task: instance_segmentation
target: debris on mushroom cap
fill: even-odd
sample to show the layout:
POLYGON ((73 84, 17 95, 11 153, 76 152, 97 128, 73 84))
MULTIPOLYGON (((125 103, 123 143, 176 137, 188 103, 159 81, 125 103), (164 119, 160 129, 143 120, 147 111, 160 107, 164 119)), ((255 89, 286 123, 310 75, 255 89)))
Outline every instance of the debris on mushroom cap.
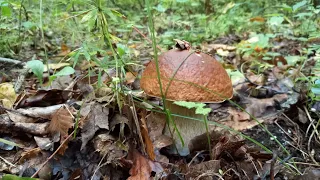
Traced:
MULTIPOLYGON (((199 102, 221 102, 233 96, 233 90, 231 81, 227 73, 220 63, 210 56, 203 53, 194 53, 188 50, 179 50, 173 49, 159 56, 159 67, 162 86, 164 94, 170 79, 178 68, 178 70, 168 90, 166 98, 168 100, 179 101, 179 100, 199 102)), ((155 61, 151 61, 147 66, 142 75, 140 83, 142 89, 150 96, 162 97, 157 77, 156 65, 155 61)))

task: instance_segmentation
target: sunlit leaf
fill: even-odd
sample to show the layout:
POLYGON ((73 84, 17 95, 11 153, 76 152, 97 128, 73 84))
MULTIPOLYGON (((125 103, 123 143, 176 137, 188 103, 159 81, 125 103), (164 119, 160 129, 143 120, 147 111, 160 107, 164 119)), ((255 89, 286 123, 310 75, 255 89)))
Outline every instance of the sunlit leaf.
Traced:
POLYGON ((73 74, 75 71, 72 67, 68 66, 65 67, 58 72, 59 73, 54 74, 54 76, 64 76, 73 74))
POLYGON ((156 9, 157 11, 162 13, 166 11, 166 9, 163 5, 162 7, 162 4, 158 4, 155 8, 154 6, 155 11, 156 9))
POLYGON ((23 27, 27 28, 25 29, 30 29, 37 26, 36 25, 36 24, 32 22, 28 21, 22 23, 23 27))
POLYGON ((238 70, 233 71, 230 69, 226 69, 227 72, 231 79, 232 83, 232 84, 236 84, 236 82, 238 82, 246 77, 238 70))
POLYGON ((317 94, 315 95, 320 95, 320 79, 319 79, 315 81, 315 83, 311 89, 312 93, 317 94))
POLYGON ((268 22, 270 22, 268 23, 272 26, 277 26, 281 25, 284 20, 285 19, 281 16, 274 16, 276 17, 271 17, 268 22))
POLYGON ((85 15, 83 17, 80 22, 83 23, 88 21, 89 20, 98 18, 97 17, 97 9, 95 9, 89 12, 85 15))
POLYGON ((122 44, 117 44, 117 50, 120 57, 122 57, 125 53, 126 47, 122 44))
POLYGON ((115 15, 119 17, 125 17, 123 14, 116 10, 112 9, 111 8, 111 12, 115 15))
POLYGON ((211 109, 209 108, 205 108, 206 105, 204 103, 194 102, 179 101, 175 101, 174 104, 184 107, 189 108, 187 109, 195 108, 196 108, 196 109, 195 113, 197 114, 208 115, 211 111, 211 109))
POLYGON ((211 108, 197 108, 195 113, 198 114, 207 115, 211 112, 211 108))
POLYGON ((7 174, 3 176, 2 179, 3 180, 38 180, 38 178, 32 178, 26 177, 22 177, 14 175, 7 174))
POLYGON ((12 14, 11 9, 7 6, 1 6, 0 10, 1 8, 1 14, 4 16, 10 17, 12 14))
POLYGON ((292 6, 293 11, 295 11, 307 4, 307 1, 305 0, 303 1, 301 1, 292 6))
POLYGON ((1 84, 0 85, 0 104, 1 104, 6 108, 7 108, 11 109, 13 105, 16 100, 17 96, 15 92, 14 87, 12 83, 3 83, 1 84))
POLYGON ((73 56, 74 61, 73 65, 73 69, 75 67, 79 59, 80 51, 77 51, 73 56))
POLYGON ((292 66, 296 65, 296 63, 302 58, 299 56, 286 56, 285 58, 288 64, 292 66))
POLYGON ((18 144, 14 142, 1 138, 0 139, 0 143, 3 143, 11 146, 15 146, 18 147, 23 148, 23 145, 18 144))

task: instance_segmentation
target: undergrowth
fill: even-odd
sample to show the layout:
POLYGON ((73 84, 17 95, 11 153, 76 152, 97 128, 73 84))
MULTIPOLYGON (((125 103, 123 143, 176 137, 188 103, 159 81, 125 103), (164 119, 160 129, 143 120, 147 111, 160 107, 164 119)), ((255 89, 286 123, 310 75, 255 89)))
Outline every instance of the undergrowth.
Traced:
MULTIPOLYGON (((143 0, 133 1, 107 1, 97 0, 85 1, 75 0, 71 1, 61 0, 48 2, 40 1, 43 7, 32 1, 1 0, 0 27, 0 56, 23 59, 31 55, 23 53, 31 46, 42 48, 36 59, 43 59, 46 63, 51 61, 50 56, 59 50, 49 48, 47 43, 49 42, 58 47, 65 43, 74 50, 58 61, 71 61, 74 68, 81 66, 83 62, 87 62, 88 68, 88 78, 96 74, 100 80, 102 73, 114 69, 116 74, 112 79, 110 84, 104 84, 98 80, 97 89, 107 85, 114 91, 117 107, 121 111, 126 96, 130 91, 124 85, 126 73, 136 66, 141 66, 130 45, 143 41, 145 46, 150 46, 140 35, 133 32, 132 25, 145 32, 149 32, 152 42, 153 56, 157 66, 158 80, 162 97, 163 107, 157 107, 167 116, 167 124, 171 123, 171 116, 180 116, 177 114, 173 114, 165 107, 166 93, 162 91, 160 73, 158 66, 158 44, 164 49, 170 48, 173 44, 172 39, 177 38, 191 42, 195 47, 205 41, 211 41, 218 37, 234 34, 242 37, 246 37, 247 41, 243 41, 238 44, 239 54, 253 56, 257 58, 262 71, 268 68, 266 61, 274 60, 279 55, 271 50, 273 46, 271 40, 278 37, 282 37, 303 43, 320 38, 319 16, 320 12, 320 7, 308 0, 298 1, 279 1, 270 2, 244 1, 226 2, 222 0, 216 1, 211 7, 203 8, 205 5, 203 1, 180 0, 164 0, 153 2, 146 0, 144 5, 143 0), (255 38, 259 41, 249 41, 255 38)), ((318 60, 316 65, 311 74, 296 78, 297 81, 306 81, 309 85, 309 91, 308 95, 312 103, 320 100, 319 94, 320 84, 319 74, 320 65, 318 60)), ((291 62, 293 66, 301 65, 301 70, 307 61, 306 56, 311 53, 320 54, 320 47, 315 43, 297 57, 286 56, 287 61, 291 62)), ((240 135, 256 144, 265 150, 271 152, 268 148, 246 135, 215 122, 208 122, 240 135)), ((261 127, 272 138, 272 133, 253 116, 247 112, 261 127)), ((275 140, 281 149, 290 157, 289 152, 276 138, 275 140)), ((42 85, 42 71, 37 75, 42 85)), ((243 111, 245 111, 242 107, 231 101, 229 101, 243 111)), ((207 122, 200 118, 195 120, 207 122)), ((183 136, 179 138, 183 143, 183 136)))

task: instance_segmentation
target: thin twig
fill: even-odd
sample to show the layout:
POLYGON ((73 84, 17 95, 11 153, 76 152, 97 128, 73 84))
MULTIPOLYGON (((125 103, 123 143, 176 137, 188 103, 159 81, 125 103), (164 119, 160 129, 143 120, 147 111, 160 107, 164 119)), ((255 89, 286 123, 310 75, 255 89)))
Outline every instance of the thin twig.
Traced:
POLYGON ((307 157, 305 156, 309 156, 309 154, 303 151, 289 142, 289 141, 284 142, 286 143, 296 149, 296 150, 301 152, 305 160, 307 157))
POLYGON ((60 145, 53 154, 49 157, 47 159, 44 163, 42 163, 38 170, 31 176, 31 178, 35 178, 35 177, 46 164, 54 157, 66 142, 71 138, 75 131, 74 131, 69 135, 68 136, 60 145))
POLYGON ((287 130, 285 130, 279 125, 277 121, 279 120, 275 120, 274 122, 286 135, 293 141, 295 141, 295 139, 290 136, 286 131, 287 130))
POLYGON ((315 132, 320 139, 319 135, 319 131, 318 133, 316 126, 313 124, 313 120, 310 115, 306 107, 307 106, 303 106, 306 114, 307 114, 307 116, 313 127, 315 132))
MULTIPOLYGON (((150 43, 152 43, 152 41, 147 37, 138 29, 134 26, 131 27, 136 31, 146 40, 150 43)), ((157 45, 156 47, 161 51, 163 50, 157 45)))
POLYGON ((194 156, 190 162, 189 164, 188 162, 188 167, 190 167, 190 166, 195 159, 197 157, 202 153, 205 151, 203 150, 201 151, 200 151, 194 156))
POLYGON ((13 167, 17 167, 15 165, 11 163, 7 160, 0 156, 0 160, 1 158, 4 162, 13 167))
POLYGON ((94 172, 91 178, 91 180, 93 180, 96 173, 100 168, 102 163, 106 156, 109 152, 105 152, 105 153, 101 159, 98 165, 97 166, 97 167, 94 172))
POLYGON ((295 162, 296 164, 307 165, 311 166, 320 167, 320 165, 319 164, 315 164, 303 162, 295 162))

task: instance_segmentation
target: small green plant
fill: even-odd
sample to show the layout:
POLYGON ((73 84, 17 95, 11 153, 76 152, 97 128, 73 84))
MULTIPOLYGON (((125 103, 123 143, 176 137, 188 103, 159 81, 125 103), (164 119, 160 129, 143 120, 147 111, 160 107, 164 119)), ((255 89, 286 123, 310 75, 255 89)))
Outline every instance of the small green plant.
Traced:
MULTIPOLYGON (((33 73, 37 76, 39 82, 42 87, 43 81, 44 65, 42 61, 38 60, 32 60, 27 62, 27 67, 30 68, 33 73)), ((49 81, 51 82, 57 78, 59 76, 65 76, 73 74, 75 71, 72 67, 66 66, 58 72, 49 77, 49 81)))
POLYGON ((32 60, 27 62, 27 67, 31 69, 32 71, 37 77, 40 83, 41 86, 43 83, 43 79, 44 65, 42 61, 38 60, 32 60))

